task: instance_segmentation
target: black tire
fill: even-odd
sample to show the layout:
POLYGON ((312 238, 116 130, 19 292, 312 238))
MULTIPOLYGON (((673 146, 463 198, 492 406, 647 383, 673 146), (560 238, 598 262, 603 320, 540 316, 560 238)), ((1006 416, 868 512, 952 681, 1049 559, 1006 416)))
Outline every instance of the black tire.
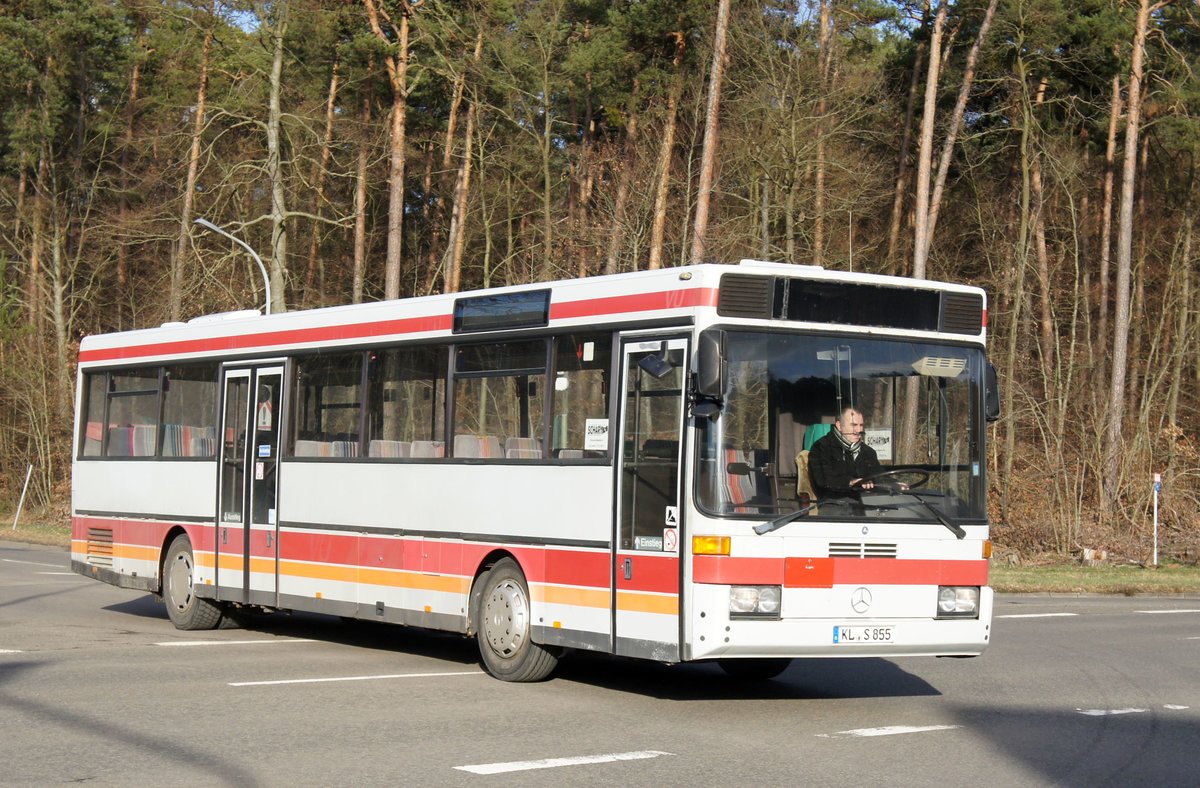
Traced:
POLYGON ((728 676, 739 680, 756 681, 773 679, 783 673, 790 665, 792 660, 788 658, 751 658, 747 659, 718 659, 718 664, 728 676))
POLYGON ((170 619, 178 630, 196 630, 213 629, 221 622, 222 612, 217 603, 198 597, 194 591, 195 563, 189 538, 181 533, 169 545, 163 567, 163 598, 170 619))
POLYGON ((558 661, 557 652, 534 642, 532 638, 532 616, 528 589, 524 576, 516 563, 510 557, 501 560, 479 579, 481 588, 476 612, 477 638, 483 666, 493 676, 504 681, 519 682, 534 682, 544 680, 554 671, 558 661))

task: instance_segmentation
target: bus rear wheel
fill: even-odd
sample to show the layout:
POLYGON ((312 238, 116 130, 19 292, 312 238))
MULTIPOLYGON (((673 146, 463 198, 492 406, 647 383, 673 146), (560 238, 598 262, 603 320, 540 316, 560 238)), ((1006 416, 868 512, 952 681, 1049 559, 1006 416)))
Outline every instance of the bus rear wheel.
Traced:
POLYGON ((221 621, 222 611, 215 603, 197 596, 194 591, 195 561, 189 538, 183 533, 174 538, 168 548, 163 570, 163 597, 170 620, 179 630, 198 630, 215 628, 221 621))
POLYGON ((729 676, 736 679, 754 681, 773 679, 783 673, 790 665, 792 660, 788 658, 750 658, 746 659, 718 659, 718 664, 725 672, 729 676))
POLYGON ((502 680, 516 682, 535 682, 547 678, 555 669, 558 659, 556 652, 532 641, 532 615, 528 588, 524 577, 514 560, 506 558, 496 563, 479 581, 482 585, 477 612, 477 637, 483 665, 490 674, 502 680))

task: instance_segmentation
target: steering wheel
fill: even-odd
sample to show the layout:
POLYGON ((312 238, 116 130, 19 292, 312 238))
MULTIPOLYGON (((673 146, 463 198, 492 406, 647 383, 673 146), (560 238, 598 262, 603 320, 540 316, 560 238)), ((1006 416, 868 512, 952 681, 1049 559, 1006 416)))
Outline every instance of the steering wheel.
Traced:
POLYGON ((921 477, 916 481, 908 484, 908 488, 918 488, 926 484, 930 478, 931 474, 922 468, 912 467, 898 467, 889 469, 862 478, 854 485, 854 489, 863 490, 863 484, 868 482, 875 483, 883 481, 879 486, 889 493, 898 493, 903 491, 900 486, 901 482, 895 480, 895 477, 905 474, 913 474, 921 477))

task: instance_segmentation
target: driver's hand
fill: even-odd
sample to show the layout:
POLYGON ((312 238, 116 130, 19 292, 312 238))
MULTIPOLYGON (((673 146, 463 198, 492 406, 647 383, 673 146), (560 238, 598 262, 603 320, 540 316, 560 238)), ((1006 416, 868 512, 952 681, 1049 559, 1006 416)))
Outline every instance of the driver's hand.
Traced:
POLYGON ((874 488, 874 483, 871 481, 866 481, 864 482, 862 478, 852 479, 850 483, 851 488, 857 486, 864 490, 869 490, 874 488))

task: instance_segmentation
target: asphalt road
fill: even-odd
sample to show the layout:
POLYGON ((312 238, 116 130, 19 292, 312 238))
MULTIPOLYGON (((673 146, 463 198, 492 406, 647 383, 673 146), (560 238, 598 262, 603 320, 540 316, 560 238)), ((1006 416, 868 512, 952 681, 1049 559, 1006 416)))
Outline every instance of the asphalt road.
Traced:
POLYGON ((65 551, 0 541, 0 784, 379 785, 852 785, 857 786, 1200 785, 1200 598, 1017 596, 999 599, 992 646, 980 659, 800 660, 775 681, 739 684, 710 665, 666 666, 591 656, 566 659, 553 680, 534 685, 510 685, 481 674, 474 643, 457 637, 305 615, 260 617, 245 629, 185 633, 173 629, 155 598, 72 575, 65 551))

